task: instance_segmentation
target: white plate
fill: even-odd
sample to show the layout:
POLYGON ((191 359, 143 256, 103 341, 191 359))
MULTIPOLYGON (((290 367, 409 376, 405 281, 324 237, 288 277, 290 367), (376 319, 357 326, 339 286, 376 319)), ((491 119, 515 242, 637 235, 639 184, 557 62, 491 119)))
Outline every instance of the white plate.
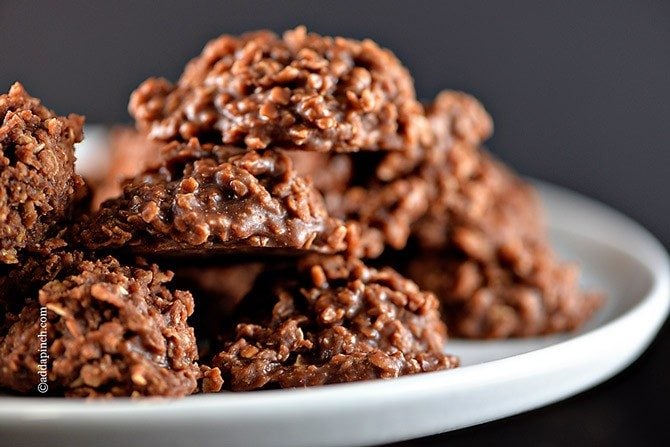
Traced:
POLYGON ((326 386, 308 389, 263 391, 237 394, 199 395, 177 400, 153 400, 133 401, 122 399, 107 402, 38 398, 0 397, 0 445, 77 445, 86 446, 151 445, 172 446, 185 445, 208 446, 233 445, 267 446, 362 445, 402 440, 461 428, 527 411, 573 395, 611 377, 635 360, 649 344, 667 315, 670 298, 670 268, 665 250, 647 231, 615 211, 571 192, 543 184, 538 184, 547 208, 552 235, 560 252, 566 257, 579 260, 584 268, 584 285, 600 287, 609 293, 609 302, 582 331, 568 335, 490 342, 453 340, 448 344, 447 351, 461 356, 463 367, 450 371, 430 373, 396 379, 326 386))

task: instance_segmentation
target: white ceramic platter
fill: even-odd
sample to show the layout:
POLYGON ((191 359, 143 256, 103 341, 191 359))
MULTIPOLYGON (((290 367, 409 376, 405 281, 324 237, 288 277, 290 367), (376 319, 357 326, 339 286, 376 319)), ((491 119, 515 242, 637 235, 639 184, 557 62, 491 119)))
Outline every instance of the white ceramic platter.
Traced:
POLYGON ((489 342, 451 340, 445 350, 461 357, 463 366, 458 369, 393 379, 292 390, 277 390, 234 394, 200 395, 177 400, 116 400, 103 402, 41 398, 0 397, 0 445, 167 446, 193 445, 198 446, 242 445, 257 446, 332 446, 377 444, 423 436, 465 427, 527 411, 573 395, 609 378, 634 361, 648 345, 667 316, 670 299, 670 269, 666 251, 645 229, 615 211, 581 196, 556 187, 538 183, 548 214, 552 236, 560 253, 566 258, 578 260, 584 269, 584 284, 604 290, 610 295, 607 304, 587 326, 577 333, 559 336, 489 342))

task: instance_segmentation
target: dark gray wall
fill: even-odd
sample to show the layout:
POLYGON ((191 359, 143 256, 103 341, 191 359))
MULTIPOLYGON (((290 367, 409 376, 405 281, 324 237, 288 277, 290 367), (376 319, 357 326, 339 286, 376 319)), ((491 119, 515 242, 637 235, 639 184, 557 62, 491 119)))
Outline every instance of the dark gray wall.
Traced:
POLYGON ((129 92, 148 75, 162 75, 175 80, 186 60, 198 53, 205 41, 222 33, 235 33, 265 27, 280 31, 301 23, 320 33, 372 38, 395 51, 414 74, 419 96, 428 99, 444 88, 464 89, 480 97, 494 116, 497 131, 489 147, 523 173, 566 185, 600 199, 635 217, 670 245, 670 125, 670 2, 437 2, 367 2, 363 1, 331 2, 300 1, 110 2, 73 1, 23 3, 0 1, 0 89, 6 89, 13 80, 22 80, 31 92, 59 111, 84 113, 90 122, 127 121, 126 105, 129 92))

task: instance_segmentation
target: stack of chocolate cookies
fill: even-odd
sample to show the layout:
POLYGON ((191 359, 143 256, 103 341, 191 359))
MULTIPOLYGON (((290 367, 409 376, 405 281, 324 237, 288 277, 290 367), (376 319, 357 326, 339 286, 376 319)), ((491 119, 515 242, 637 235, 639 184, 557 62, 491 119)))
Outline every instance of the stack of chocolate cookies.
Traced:
POLYGON ((579 290, 577 268, 558 262, 548 242, 537 197, 532 189, 481 147, 492 131, 492 119, 472 96, 447 90, 426 106, 417 101, 410 73, 391 52, 371 42, 319 36, 300 27, 281 36, 265 31, 214 39, 187 66, 176 84, 159 78, 148 79, 132 94, 129 109, 138 130, 118 128, 111 133, 111 163, 100 178, 90 179, 90 195, 74 169, 74 144, 82 139, 80 116, 58 117, 17 85, 0 98, 1 210, 0 349, 0 386, 14 392, 33 393, 44 369, 52 393, 69 396, 186 395, 191 393, 297 387, 389 377, 453 368, 459 359, 443 352, 448 335, 478 338, 530 336, 575 329, 599 307, 601 296, 579 290), (46 367, 40 366, 42 347, 49 353, 46 367), (45 346, 37 335, 46 330, 45 346))

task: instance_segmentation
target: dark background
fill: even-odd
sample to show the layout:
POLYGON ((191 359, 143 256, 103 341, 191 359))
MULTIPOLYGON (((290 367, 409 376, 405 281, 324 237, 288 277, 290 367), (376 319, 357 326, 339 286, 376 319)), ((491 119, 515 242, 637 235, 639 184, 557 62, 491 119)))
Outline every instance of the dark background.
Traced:
MULTIPOLYGON (((494 117, 497 131, 488 146, 522 173, 567 186, 608 203, 641 222, 669 247, 670 237, 670 2, 418 2, 313 2, 248 1, 162 2, 12 2, 0 0, 0 90, 6 91, 14 80, 22 80, 28 91, 59 112, 84 113, 93 124, 129 121, 126 108, 129 92, 150 74, 176 79, 186 61, 197 54, 206 41, 223 33, 237 33, 265 27, 280 31, 302 24, 319 33, 371 38, 395 51, 414 74, 418 95, 427 100, 444 88, 463 89, 480 97, 494 117)), ((667 326, 648 352, 628 370, 597 388, 547 408, 501 421, 423 440, 428 444, 464 445, 514 442, 523 445, 620 445, 670 441, 666 403, 670 397, 670 336, 667 326)))

